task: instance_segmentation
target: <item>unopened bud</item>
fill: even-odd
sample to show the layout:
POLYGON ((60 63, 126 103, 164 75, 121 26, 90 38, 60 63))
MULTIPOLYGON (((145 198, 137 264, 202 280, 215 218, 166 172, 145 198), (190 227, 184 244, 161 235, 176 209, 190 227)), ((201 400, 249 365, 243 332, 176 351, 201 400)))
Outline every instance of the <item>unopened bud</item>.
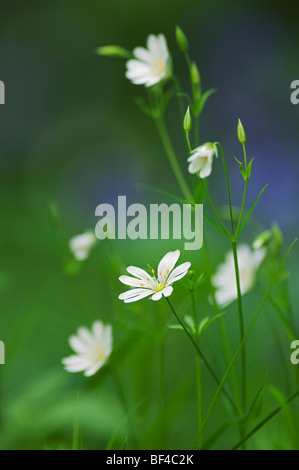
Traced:
POLYGON ((179 26, 176 26, 176 38, 178 45, 180 49, 183 53, 187 53, 189 48, 188 41, 185 35, 179 26))
POLYGON ((188 106, 184 119, 183 123, 184 131, 187 133, 189 133, 192 127, 192 120, 190 111, 190 107, 188 106))
POLYGON ((199 86, 200 82, 200 74, 197 66, 195 62, 192 62, 190 68, 190 72, 192 84, 196 86, 199 86))
POLYGON ((256 251, 257 250, 267 245, 271 239, 272 237, 272 232, 268 230, 266 231, 264 231, 258 235, 255 239, 253 243, 253 247, 256 251))
POLYGON ((96 54, 108 57, 119 58, 127 59, 132 57, 132 53, 128 50, 122 47, 114 45, 107 45, 109 46, 104 46, 98 47, 95 51, 96 54))
POLYGON ((246 142, 246 134, 244 128, 240 119, 238 121, 237 135, 238 133, 238 139, 241 144, 245 144, 246 142))

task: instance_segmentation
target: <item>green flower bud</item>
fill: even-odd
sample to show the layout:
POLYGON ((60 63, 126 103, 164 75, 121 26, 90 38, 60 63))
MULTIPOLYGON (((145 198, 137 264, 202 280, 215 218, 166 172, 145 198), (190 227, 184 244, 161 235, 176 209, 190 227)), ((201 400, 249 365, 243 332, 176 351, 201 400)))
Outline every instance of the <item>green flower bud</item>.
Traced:
POLYGON ((240 119, 238 121, 237 135, 238 133, 238 139, 241 144, 245 144, 246 142, 246 134, 244 128, 240 119))
POLYGON ((272 231, 276 245, 277 246, 281 246, 283 243, 284 239, 283 234, 281 230, 277 224, 278 223, 274 223, 271 228, 272 228, 272 231))
POLYGON ((183 123, 184 131, 187 133, 189 133, 192 127, 192 120, 190 111, 190 107, 188 106, 184 119, 183 123))
POLYGON ((58 229, 60 220, 59 211, 57 205, 53 202, 49 202, 48 205, 48 221, 50 226, 53 231, 55 231, 58 229))
POLYGON ((179 26, 176 26, 176 38, 178 45, 180 49, 183 53, 187 53, 189 48, 188 41, 185 35, 179 26))
POLYGON ((192 62, 190 68, 190 73, 192 84, 195 86, 199 86, 200 84, 200 74, 198 70, 197 66, 195 62, 192 62))
POLYGON ((267 245, 268 244, 272 237, 272 231, 268 230, 266 231, 264 231, 258 235, 255 239, 253 243, 253 247, 256 251, 257 250, 267 245))
POLYGON ((103 56, 116 58, 120 58, 127 59, 132 57, 132 53, 126 49, 122 47, 114 45, 107 45, 109 46, 104 46, 98 47, 95 51, 96 54, 103 56))

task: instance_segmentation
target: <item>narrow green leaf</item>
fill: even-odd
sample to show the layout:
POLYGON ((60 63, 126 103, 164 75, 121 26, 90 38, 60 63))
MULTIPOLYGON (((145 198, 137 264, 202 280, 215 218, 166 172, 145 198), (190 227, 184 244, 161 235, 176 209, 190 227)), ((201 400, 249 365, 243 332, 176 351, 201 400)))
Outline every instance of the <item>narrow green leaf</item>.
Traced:
POLYGON ((207 328, 209 326, 217 319, 223 316, 224 314, 225 313, 221 313, 216 315, 211 318, 207 317, 203 319, 200 323, 198 327, 197 334, 199 336, 203 334, 203 333, 207 328))
MULTIPOLYGON (((241 447, 244 443, 260 430, 263 427, 281 411, 282 411, 282 407, 280 406, 275 409, 269 414, 243 438, 230 450, 236 450, 241 447)), ((295 393, 286 400, 286 404, 290 404, 293 400, 299 396, 299 391, 295 393)))
POLYGON ((149 104, 146 101, 143 97, 135 97, 135 102, 143 112, 151 117, 153 117, 153 111, 149 104))
MULTIPOLYGON (((158 194, 162 194, 168 196, 173 199, 182 204, 190 204, 194 207, 194 203, 192 203, 173 193, 163 188, 157 187, 151 185, 143 184, 138 184, 138 187, 155 192, 158 194)), ((221 226, 216 223, 213 219, 203 212, 203 216, 207 221, 207 222, 211 225, 220 233, 224 236, 229 239, 229 237, 224 231, 221 226)))
POLYGON ((242 161, 241 163, 235 156, 234 158, 239 165, 242 165, 242 161))
POLYGON ((229 239, 229 237, 225 232, 220 225, 215 222, 212 218, 207 215, 208 214, 203 213, 203 216, 211 226, 212 226, 220 233, 228 239, 229 239))
POLYGON ((290 435, 290 439, 292 443, 292 449, 295 450, 296 446, 296 428, 294 420, 292 411, 288 403, 287 397, 283 394, 283 392, 276 387, 274 386, 270 386, 268 390, 275 399, 283 412, 285 416, 288 426, 290 435))
POLYGON ((246 226, 248 222, 249 221, 257 203, 259 200, 262 194, 268 186, 268 183, 261 191, 248 211, 242 222, 238 232, 235 236, 239 236, 246 226))
POLYGON ((188 201, 181 197, 176 195, 176 194, 169 191, 163 188, 152 186, 154 185, 142 184, 138 184, 138 187, 160 194, 165 195, 173 199, 182 204, 186 204, 188 201))
POLYGON ((248 180, 251 176, 252 168, 252 164, 254 160, 254 158, 252 158, 248 164, 247 169, 247 171, 246 174, 248 180))
POLYGON ((184 331, 183 327, 181 325, 177 324, 169 324, 171 325, 167 325, 169 329, 178 330, 184 331))
POLYGON ((231 423, 230 421, 226 421, 220 425, 216 430, 217 431, 213 432, 211 436, 207 438, 204 442, 201 447, 202 450, 210 450, 213 445, 220 439, 223 434, 227 429, 230 425, 231 423))
POLYGON ((127 435, 123 443, 121 450, 126 450, 128 438, 127 435))
POLYGON ((246 422, 250 420, 250 419, 254 419, 258 417, 261 412, 264 393, 265 389, 265 385, 263 385, 258 392, 247 411, 245 413, 238 417, 237 421, 240 422, 246 422))
POLYGON ((196 328, 196 324, 195 326, 194 320, 191 316, 187 315, 185 315, 184 318, 186 326, 190 329, 190 330, 195 332, 196 328))
POLYGON ((201 273, 198 277, 194 284, 194 289, 195 289, 201 285, 207 278, 204 274, 205 273, 201 273))
POLYGON ((209 97, 215 93, 216 93, 217 89, 213 88, 206 91, 206 92, 202 94, 197 104, 195 105, 194 109, 194 113, 197 117, 201 113, 209 97))
POLYGON ((102 46, 98 47, 95 49, 95 53, 99 55, 108 57, 126 59, 133 57, 132 53, 128 50, 120 46, 114 45, 109 45, 107 46, 102 46))

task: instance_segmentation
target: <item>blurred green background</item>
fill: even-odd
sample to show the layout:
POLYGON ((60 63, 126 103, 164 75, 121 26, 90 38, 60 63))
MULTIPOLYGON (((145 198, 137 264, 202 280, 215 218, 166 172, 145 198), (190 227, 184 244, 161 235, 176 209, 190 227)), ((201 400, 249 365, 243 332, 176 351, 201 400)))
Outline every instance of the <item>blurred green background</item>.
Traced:
MULTIPOLYGON (((235 206, 240 204, 242 181, 233 156, 241 157, 236 135, 237 118, 241 118, 247 133, 249 154, 256 158, 248 197, 251 202, 264 184, 270 183, 256 210, 257 226, 266 228, 276 220, 282 229, 287 243, 298 234, 298 138, 299 108, 290 103, 290 83, 299 77, 298 49, 299 35, 298 1, 290 1, 287 8, 279 2, 231 1, 155 1, 41 1, 1 0, 0 78, 6 85, 6 104, 0 107, 0 293, 1 311, 0 338, 6 345, 6 364, 0 367, 0 449, 71 448, 77 423, 86 448, 104 449, 110 443, 119 449, 130 432, 125 409, 129 410, 140 448, 189 448, 196 432, 194 360, 192 348, 180 332, 167 332, 165 357, 168 416, 167 430, 161 433, 160 412, 160 356, 163 325, 171 319, 163 301, 155 305, 146 301, 127 307, 116 298, 123 289, 117 278, 128 264, 146 267, 147 262, 154 266, 169 249, 184 248, 182 243, 159 241, 101 243, 77 273, 70 275, 65 268, 70 259, 67 245, 69 238, 95 226, 94 210, 102 202, 116 204, 118 195, 127 195, 128 202, 147 203, 164 199, 141 188, 139 184, 150 184, 178 192, 153 123, 134 103, 134 97, 144 95, 142 87, 132 86, 124 76, 124 62, 100 57, 93 53, 98 45, 119 44, 129 49, 145 43, 148 33, 165 33, 182 84, 188 83, 184 62, 175 42, 175 25, 179 24, 189 39, 191 56, 198 64, 204 89, 216 87, 218 92, 210 98, 200 123, 200 136, 203 141, 221 141, 228 157, 235 206), (71 353, 66 339, 81 325, 89 326, 96 319, 114 323, 115 349, 111 365, 90 379, 63 371, 60 360, 71 353), (48 205, 51 200, 59 207, 60 223, 58 234, 52 231, 48 221, 48 205), (119 396, 118 381, 122 384, 124 397, 119 396), (113 379, 112 366, 118 377, 113 379)), ((248 343, 251 400, 266 379, 289 395, 299 370, 289 362, 289 340, 271 306, 267 305, 248 343)), ((279 415, 250 442, 251 448, 287 448, 291 445, 284 417, 279 415)), ((203 341, 203 346, 221 376, 225 369, 217 326, 213 323, 203 341)), ((177 106, 173 99, 166 116, 182 167, 187 175, 186 156, 180 133, 177 106)), ((230 246, 205 224, 205 238, 214 269, 230 246)), ((293 251, 288 267, 291 273, 289 288, 296 323, 298 304, 297 290, 299 275, 297 246, 293 251)), ((224 182, 221 165, 216 163, 209 187, 217 204, 226 204, 224 182)), ((227 309, 226 321, 233 350, 239 345, 236 304, 227 309)), ((184 299, 187 291, 181 282, 171 298, 182 315, 191 307, 184 299)), ((203 285, 197 297, 197 304, 202 317, 214 312, 207 300, 209 286, 203 285)), ((238 440, 237 427, 231 426, 217 444, 216 448, 228 448, 238 440)), ((181 261, 190 260, 198 273, 204 268, 201 252, 184 252, 181 261)), ((206 431, 207 435, 226 417, 220 402, 206 431)), ((245 309, 250 319, 260 297, 259 291, 246 296, 245 309)), ((206 406, 216 389, 206 372, 204 376, 206 406)), ((250 242, 256 233, 254 223, 244 240, 250 242)), ((271 410, 276 403, 268 399, 263 412, 271 410)), ((134 448, 135 442, 129 439, 128 446, 134 448)))

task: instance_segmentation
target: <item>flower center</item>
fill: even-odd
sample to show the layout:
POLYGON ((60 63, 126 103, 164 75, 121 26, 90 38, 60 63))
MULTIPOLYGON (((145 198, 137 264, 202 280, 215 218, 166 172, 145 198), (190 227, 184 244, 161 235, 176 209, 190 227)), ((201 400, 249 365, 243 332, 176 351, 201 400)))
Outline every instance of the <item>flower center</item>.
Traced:
POLYGON ((160 283, 156 285, 154 289, 157 293, 158 292, 164 289, 165 285, 166 284, 160 283))
POLYGON ((153 76, 161 76, 165 69, 165 64, 163 59, 155 59, 157 60, 153 60, 151 66, 151 72, 153 76))
POLYGON ((91 353, 92 359, 94 362, 98 362, 102 361, 105 357, 105 352, 103 347, 98 345, 93 348, 91 353))

